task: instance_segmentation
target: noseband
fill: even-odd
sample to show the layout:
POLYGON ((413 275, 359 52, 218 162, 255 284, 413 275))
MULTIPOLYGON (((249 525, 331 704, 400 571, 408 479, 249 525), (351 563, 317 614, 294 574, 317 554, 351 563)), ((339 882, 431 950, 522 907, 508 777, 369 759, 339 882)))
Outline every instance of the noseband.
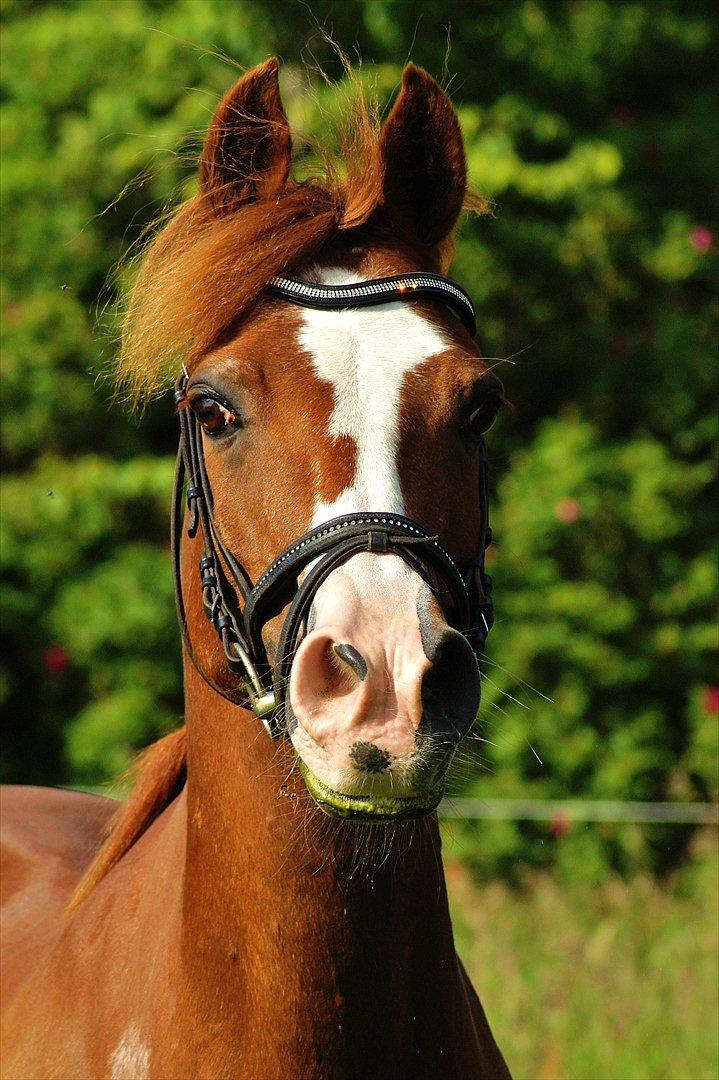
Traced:
MULTIPOLYGON (((212 689, 237 706, 250 706, 273 738, 284 733, 282 712, 294 649, 304 629, 317 591, 332 571, 360 552, 398 555, 423 578, 435 596, 439 580, 449 596, 451 606, 443 605, 450 624, 466 637, 479 660, 493 620, 491 581, 485 570, 485 549, 489 545, 487 457, 483 439, 480 445, 479 495, 481 524, 477 556, 461 570, 433 534, 416 522, 396 513, 375 511, 341 515, 304 534, 281 553, 254 584, 243 566, 226 546, 214 518, 213 498, 205 463, 200 422, 190 408, 181 408, 179 446, 173 496, 171 539, 176 606, 185 647, 196 669, 212 689), (180 540, 183 519, 185 478, 187 482, 188 536, 202 535, 203 552, 199 565, 204 612, 219 636, 230 672, 242 680, 242 688, 234 692, 218 684, 201 665, 189 636, 180 573, 180 540), (265 625, 288 606, 273 665, 268 658, 262 635, 265 625)), ((436 274, 409 274, 344 285, 318 285, 288 277, 275 277, 265 292, 303 306, 336 310, 424 298, 439 300, 452 309, 473 337, 476 330, 474 310, 468 295, 456 284, 436 274)), ((176 405, 184 404, 189 374, 184 369, 174 389, 176 405)))

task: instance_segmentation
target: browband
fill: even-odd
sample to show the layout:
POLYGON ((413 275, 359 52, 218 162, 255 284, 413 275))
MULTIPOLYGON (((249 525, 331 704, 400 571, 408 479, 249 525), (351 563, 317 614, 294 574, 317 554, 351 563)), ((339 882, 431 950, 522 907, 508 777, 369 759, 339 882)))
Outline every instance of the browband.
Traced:
POLYGON ((273 278, 267 287, 266 292, 281 298, 304 306, 327 310, 376 305, 396 301, 406 301, 412 299, 439 299, 455 313, 472 337, 476 335, 476 321, 474 307, 467 293, 458 285, 438 275, 427 273, 409 273, 347 284, 337 285, 317 284, 292 277, 280 276, 273 278))

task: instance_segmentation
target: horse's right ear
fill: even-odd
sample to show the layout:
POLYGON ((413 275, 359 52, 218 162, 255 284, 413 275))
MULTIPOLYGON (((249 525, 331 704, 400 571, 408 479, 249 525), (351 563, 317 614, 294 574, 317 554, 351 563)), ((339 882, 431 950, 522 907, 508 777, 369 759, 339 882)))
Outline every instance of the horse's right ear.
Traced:
POLYGON ((207 135, 200 163, 200 190, 217 214, 231 213, 245 203, 276 196, 286 184, 291 162, 291 135, 286 115, 281 102, 278 79, 278 60, 271 59, 246 74, 227 93, 218 107, 207 135))

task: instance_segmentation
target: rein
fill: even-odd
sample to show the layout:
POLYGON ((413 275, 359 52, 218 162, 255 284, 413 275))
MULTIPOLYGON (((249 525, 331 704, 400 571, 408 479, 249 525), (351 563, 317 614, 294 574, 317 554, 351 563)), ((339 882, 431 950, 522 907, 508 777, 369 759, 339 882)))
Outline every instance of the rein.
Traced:
MULTIPOLYGON (((341 515, 302 535, 275 559, 255 583, 225 544, 214 518, 212 493, 206 468, 200 423, 190 409, 181 408, 179 445, 173 495, 171 541, 176 608, 185 647, 198 673, 213 690, 237 706, 250 706, 273 739, 285 733, 282 716, 292 657, 301 634, 305 631, 314 596, 331 572, 359 552, 399 555, 425 582, 440 602, 431 570, 448 592, 452 605, 442 604, 451 625, 466 637, 479 661, 483 655, 486 638, 493 623, 491 580, 485 570, 485 551, 492 539, 488 519, 488 469, 484 439, 480 444, 479 494, 481 525, 477 556, 461 571, 436 537, 415 521, 393 512, 372 511, 341 515), (201 664, 190 639, 181 584, 180 543, 187 480, 188 537, 202 535, 203 551, 199 566, 204 611, 220 638, 229 672, 243 680, 236 692, 218 684, 201 664), (269 661, 262 637, 264 626, 288 605, 274 664, 269 661)), ((468 295, 456 284, 438 275, 417 273, 337 286, 319 285, 287 277, 274 277, 265 292, 303 306, 337 310, 425 298, 437 299, 453 310, 473 337, 476 331, 474 308, 468 295)), ((175 403, 184 403, 189 375, 184 368, 175 387, 175 403)))

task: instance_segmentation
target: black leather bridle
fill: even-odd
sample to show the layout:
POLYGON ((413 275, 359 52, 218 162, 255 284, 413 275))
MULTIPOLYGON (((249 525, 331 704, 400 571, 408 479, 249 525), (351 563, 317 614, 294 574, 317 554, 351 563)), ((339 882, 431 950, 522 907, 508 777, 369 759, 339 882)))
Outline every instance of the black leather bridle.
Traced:
MULTIPOLYGON (((491 540, 488 513, 487 461, 484 440, 480 442, 479 498, 482 523, 476 558, 461 571, 436 537, 415 521, 391 512, 372 511, 341 515, 304 534, 280 554, 255 583, 224 542, 214 517, 213 498, 205 463, 201 427, 191 408, 179 408, 180 438, 174 487, 171 530, 174 582, 178 618, 187 652, 202 678, 222 697, 240 706, 250 706, 273 738, 283 734, 283 706, 292 658, 318 589, 332 571, 359 552, 400 555, 437 593, 437 580, 446 588, 451 604, 445 612, 451 625, 465 635, 479 660, 493 622, 491 580, 485 571, 485 551, 491 540), (181 583, 180 555, 185 479, 189 537, 201 533, 203 550, 199 566, 204 611, 220 638, 229 670, 243 681, 236 692, 218 684, 202 666, 190 640, 181 583), (269 661, 262 635, 265 625, 288 606, 273 664, 269 661)), ((265 292, 294 303, 315 308, 342 309, 416 299, 438 299, 454 311, 473 337, 476 329, 474 310, 468 295, 453 282, 433 274, 409 274, 338 286, 319 285, 289 277, 274 277, 265 292)), ((189 375, 184 368, 175 388, 176 405, 184 404, 189 375)))

